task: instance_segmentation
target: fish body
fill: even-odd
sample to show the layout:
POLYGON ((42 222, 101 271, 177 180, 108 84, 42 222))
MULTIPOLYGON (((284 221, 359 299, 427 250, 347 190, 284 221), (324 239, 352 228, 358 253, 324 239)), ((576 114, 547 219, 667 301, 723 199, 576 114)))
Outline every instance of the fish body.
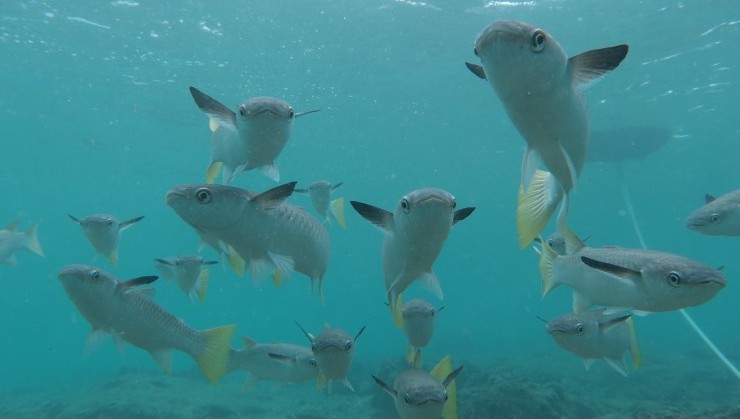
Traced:
POLYGON ((640 356, 635 333, 634 323, 629 313, 619 313, 605 314, 605 309, 586 310, 580 313, 570 313, 549 321, 546 326, 547 332, 560 347, 584 359, 587 369, 594 360, 602 359, 606 361, 619 373, 626 376, 626 369, 624 361, 625 353, 630 353, 634 367, 639 369, 640 361, 640 356))
POLYGON ((244 337, 245 346, 244 350, 231 350, 229 365, 229 371, 240 370, 246 370, 251 374, 246 387, 250 387, 258 381, 265 380, 283 382, 301 382, 317 378, 319 371, 316 358, 311 349, 307 347, 283 343, 259 343, 244 337))
POLYGON ((218 263, 215 261, 206 261, 201 257, 197 255, 188 255, 184 256, 169 257, 164 259, 155 259, 155 265, 162 277, 169 280, 174 280, 182 291, 186 293, 191 301, 197 300, 201 302, 205 299, 209 277, 209 271, 203 268, 218 263))
POLYGON ((72 220, 80 225, 86 237, 97 253, 104 255, 108 260, 112 266, 116 267, 118 260, 118 253, 120 237, 120 233, 139 221, 145 217, 141 216, 122 222, 115 216, 108 214, 94 214, 79 219, 71 215, 68 215, 72 220))
POLYGON ((321 217, 324 223, 330 223, 333 218, 342 228, 345 228, 344 205, 344 198, 331 199, 331 193, 343 184, 342 182, 333 185, 327 181, 316 181, 311 183, 307 189, 295 189, 296 192, 308 194, 315 210, 321 217))
POLYGON ((37 230, 38 224, 34 224, 27 230, 23 232, 17 231, 17 223, 13 223, 5 228, 0 230, 0 263, 11 265, 17 264, 15 253, 21 250, 28 250, 40 256, 44 256, 37 234, 37 230))
POLYGON ((402 322, 401 305, 398 298, 414 280, 420 279, 440 300, 443 296, 441 286, 431 267, 439 254, 450 232, 452 226, 466 218, 473 212, 474 208, 464 208, 456 211, 456 198, 447 191, 435 188, 425 188, 412 191, 401 198, 393 213, 356 201, 350 201, 353 208, 362 216, 385 232, 385 238, 382 250, 382 264, 385 286, 390 307, 397 325, 401 328, 402 322))
POLYGON ((717 198, 710 195, 706 195, 705 204, 701 207, 690 214, 685 221, 686 226, 690 229, 706 235, 740 236, 740 188, 717 198))
POLYGON ((407 357, 409 364, 414 365, 414 356, 419 348, 426 347, 430 341, 433 335, 435 326, 436 314, 443 308, 437 309, 428 302, 422 299, 413 299, 403 304, 402 312, 403 320, 403 328, 408 339, 407 357))
POLYGON ((171 373, 172 350, 178 350, 190 355, 195 359, 206 377, 214 384, 226 371, 229 349, 229 342, 235 331, 235 326, 231 325, 207 330, 195 330, 153 301, 150 293, 139 287, 155 281, 157 277, 142 277, 123 282, 112 275, 95 267, 84 265, 68 265, 61 270, 58 276, 68 296, 92 327, 91 336, 101 333, 110 333, 117 342, 125 341, 149 352, 166 373, 171 373))
POLYGON ((244 101, 233 111, 227 107, 194 87, 190 87, 190 92, 198 107, 214 121, 211 125, 213 131, 211 161, 207 173, 207 183, 212 183, 218 175, 219 169, 223 169, 223 183, 231 182, 239 172, 260 169, 267 177, 279 182, 279 171, 274 162, 285 146, 290 136, 294 119, 311 111, 296 114, 288 103, 280 99, 266 96, 254 97, 244 101))
POLYGON ((312 286, 318 282, 319 294, 322 299, 322 281, 327 268, 330 251, 330 240, 324 225, 303 209, 284 202, 295 187, 295 182, 279 186, 260 194, 251 191, 224 185, 180 185, 173 188, 167 193, 166 201, 182 219, 192 226, 204 239, 225 244, 234 250, 248 265, 253 278, 260 278, 264 272, 278 271, 283 275, 290 275, 294 270, 309 276, 312 286))
POLYGON ((670 311, 701 304, 712 298, 726 283, 726 279, 720 271, 693 260, 677 255, 653 250, 610 247, 597 248, 567 245, 569 249, 566 255, 559 255, 544 242, 541 255, 540 268, 543 279, 543 297, 558 285, 565 284, 573 289, 573 311, 579 313, 594 304, 622 310, 634 310, 644 312, 670 311))
POLYGON ((468 64, 468 68, 480 77, 489 81, 504 107, 510 119, 527 143, 527 149, 522 164, 521 193, 528 200, 520 199, 519 207, 528 211, 518 210, 519 239, 522 248, 531 242, 544 227, 555 209, 565 197, 558 218, 559 229, 564 229, 567 221, 568 194, 573 188, 585 162, 588 139, 588 112, 583 92, 585 85, 618 66, 627 54, 628 48, 624 45, 589 51, 569 58, 556 40, 543 30, 520 21, 496 21, 482 30, 476 38, 474 52, 480 59, 481 65, 468 64), (541 161, 551 174, 544 185, 532 190, 532 177, 541 161))
POLYGON ((317 383, 318 387, 321 388, 328 383, 328 393, 332 393, 333 382, 338 381, 342 383, 353 392, 354 388, 347 378, 347 376, 352 360, 356 341, 363 332, 365 327, 361 328, 359 332, 353 338, 343 330, 325 325, 321 334, 314 336, 307 332, 299 325, 305 334, 311 342, 311 350, 315 357, 318 365, 319 371, 317 383))

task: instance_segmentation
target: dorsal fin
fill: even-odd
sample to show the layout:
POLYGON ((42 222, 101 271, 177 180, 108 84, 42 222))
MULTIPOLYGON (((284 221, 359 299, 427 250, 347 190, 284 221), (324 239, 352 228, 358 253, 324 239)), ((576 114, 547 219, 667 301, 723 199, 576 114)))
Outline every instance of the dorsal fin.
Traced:
POLYGON ((708 194, 706 194, 705 197, 705 203, 709 203, 717 199, 712 195, 708 194))
POLYGON ((243 336, 242 339, 246 349, 252 348, 253 346, 257 344, 257 342, 250 338, 245 336, 243 336))
POLYGON ((570 229, 566 229, 563 234, 565 242, 566 250, 566 254, 571 254, 579 251, 586 247, 584 242, 570 229))

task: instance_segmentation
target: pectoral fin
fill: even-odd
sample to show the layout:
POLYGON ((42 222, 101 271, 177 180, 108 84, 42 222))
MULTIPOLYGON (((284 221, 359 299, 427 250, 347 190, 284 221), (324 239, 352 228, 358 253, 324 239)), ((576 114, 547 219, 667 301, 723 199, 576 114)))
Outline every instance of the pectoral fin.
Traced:
POLYGON ((292 182, 275 187, 252 198, 250 201, 258 206, 262 210, 268 210, 276 208, 284 202, 293 192, 297 183, 298 182, 292 182))
POLYGON ((235 130, 236 130, 236 114, 231 110, 221 103, 195 88, 191 86, 189 89, 194 100, 197 106, 212 119, 217 121, 219 125, 235 130))
POLYGON ((717 199, 713 196, 709 194, 706 194, 705 197, 705 203, 709 203, 717 199))
POLYGON ((453 222, 452 224, 454 225, 461 221, 465 219, 470 215, 472 214, 475 209, 474 207, 468 207, 455 211, 453 217, 453 222))
POLYGON ((642 273, 634 270, 617 265, 605 262, 602 262, 585 256, 581 256, 581 261, 588 266, 592 268, 623 279, 633 281, 633 282, 642 279, 642 273))
POLYGON ((485 71, 482 66, 466 62, 466 66, 472 73, 478 77, 483 80, 487 80, 487 75, 486 77, 485 71))
POLYGON ((350 201, 350 203, 355 210, 363 217, 382 230, 387 233, 392 233, 393 229, 393 213, 387 211, 358 201, 350 201))
POLYGON ((126 292, 131 290, 137 287, 150 284, 157 280, 159 278, 156 276, 142 276, 125 281, 119 283, 117 287, 119 292, 126 292))
POLYGON ((378 386, 379 386, 388 393, 391 397, 396 398, 397 396, 397 391, 394 389, 389 385, 374 375, 371 375, 374 380, 378 386))
POLYGON ((581 88, 586 88, 590 84, 596 81, 618 66, 626 56, 629 50, 628 45, 620 45, 616 46, 592 50, 577 55, 570 58, 568 62, 574 84, 581 88))
POLYGON ((119 224, 119 231, 123 231, 128 228, 132 226, 134 224, 140 221, 144 218, 144 216, 140 216, 123 222, 119 224))

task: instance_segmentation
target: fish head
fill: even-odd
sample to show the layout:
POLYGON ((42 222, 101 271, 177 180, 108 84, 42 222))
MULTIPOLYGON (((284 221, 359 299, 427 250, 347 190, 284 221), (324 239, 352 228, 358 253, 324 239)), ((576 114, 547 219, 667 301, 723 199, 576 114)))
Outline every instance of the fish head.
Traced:
POLYGON ((499 96, 504 100, 521 92, 521 85, 527 85, 527 94, 537 94, 548 92, 563 82, 563 78, 567 76, 568 58, 562 48, 553 37, 541 29, 520 21, 495 21, 481 31, 476 38, 474 52, 480 59, 487 78, 491 83, 499 96))
POLYGON ((426 188, 413 191, 403 196, 396 206, 393 218, 395 234, 404 235, 409 239, 432 242, 441 244, 447 237, 453 222, 454 213, 456 206, 456 201, 454 196, 448 192, 437 188, 426 188))
POLYGON ((685 225, 690 229, 706 235, 723 235, 729 230, 738 228, 740 209, 737 204, 733 204, 723 200, 712 200, 690 214, 685 221, 685 225))
POLYGON ((295 362, 296 374, 300 376, 310 377, 314 377, 318 376, 319 372, 318 362, 316 356, 312 354, 300 354, 295 357, 295 362))
POLYGON ((318 366, 325 376, 330 379, 341 379, 346 377, 351 361, 355 342, 347 333, 340 329, 326 327, 322 333, 313 339, 311 348, 316 358, 318 366))
POLYGON ((408 370, 399 374, 394 383, 394 387, 396 391, 395 403, 396 409, 400 417, 404 419, 413 419, 436 418, 441 417, 444 405, 448 398, 447 390, 444 386, 428 373, 420 370, 408 370))
POLYGON ((81 219, 80 224, 85 235, 97 250, 106 253, 116 248, 118 242, 120 226, 120 222, 115 216, 107 214, 94 214, 81 219))
POLYGON ((175 186, 166 193, 166 202, 182 219, 202 235, 208 232, 220 231, 224 229, 233 228, 241 217, 248 203, 248 197, 242 189, 224 185, 208 184, 187 184, 175 186))
POLYGON ((237 107, 236 116, 236 121, 238 126, 247 126, 251 124, 276 123, 291 124, 295 117, 295 113, 292 107, 286 101, 271 97, 263 96, 248 99, 243 102, 237 107))
POLYGON ((547 332, 559 346, 569 351, 585 357, 584 351, 588 347, 592 345, 594 341, 598 340, 599 328, 598 322, 593 314, 602 312, 601 309, 596 311, 577 313, 571 313, 557 317, 547 322, 546 327, 547 332))
POLYGON ((653 256, 645 265, 642 270, 645 281, 645 289, 657 306, 665 310, 672 310, 701 304, 709 300, 726 285, 726 279, 721 271, 696 261, 681 256, 658 252, 653 252, 653 256))
POLYGON ((418 299, 412 299, 403 305, 402 311, 403 319, 403 327, 410 343, 416 347, 425 347, 431 339, 434 331, 436 314, 438 310, 429 303, 424 300, 418 299))
POLYGON ((547 245, 555 251, 559 255, 566 255, 566 243, 564 234, 557 232, 553 232, 546 240, 547 245))
POLYGON ((118 280, 110 274, 94 266, 75 264, 64 266, 59 273, 58 277, 69 296, 76 302, 96 300, 107 295, 111 295, 117 288, 118 280))

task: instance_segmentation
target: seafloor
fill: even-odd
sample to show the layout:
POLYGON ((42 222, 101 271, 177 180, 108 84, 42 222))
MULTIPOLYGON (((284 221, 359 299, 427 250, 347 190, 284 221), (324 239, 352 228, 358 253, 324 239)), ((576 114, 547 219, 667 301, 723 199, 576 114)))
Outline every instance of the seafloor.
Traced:
MULTIPOLYGON (((610 370, 605 364, 594 365, 588 373, 576 362, 553 366, 553 359, 544 355, 533 359, 501 358, 491 365, 461 362, 465 368, 457 380, 459 418, 629 418, 642 419, 665 418, 740 418, 740 382, 714 359, 698 357, 667 357, 625 378, 610 370)), ((71 384, 63 388, 36 392, 26 389, 0 395, 0 419, 45 418, 274 418, 297 419, 346 418, 396 418, 391 398, 373 383, 369 374, 374 373, 391 382, 398 369, 403 367, 403 359, 388 360, 378 371, 371 371, 356 362, 349 377, 357 390, 354 394, 341 386, 331 395, 317 391, 314 383, 278 385, 264 381, 246 392, 243 388, 244 373, 235 373, 224 378, 217 387, 210 386, 197 370, 169 376, 150 370, 145 371, 123 370, 93 386, 85 388, 71 384)))

